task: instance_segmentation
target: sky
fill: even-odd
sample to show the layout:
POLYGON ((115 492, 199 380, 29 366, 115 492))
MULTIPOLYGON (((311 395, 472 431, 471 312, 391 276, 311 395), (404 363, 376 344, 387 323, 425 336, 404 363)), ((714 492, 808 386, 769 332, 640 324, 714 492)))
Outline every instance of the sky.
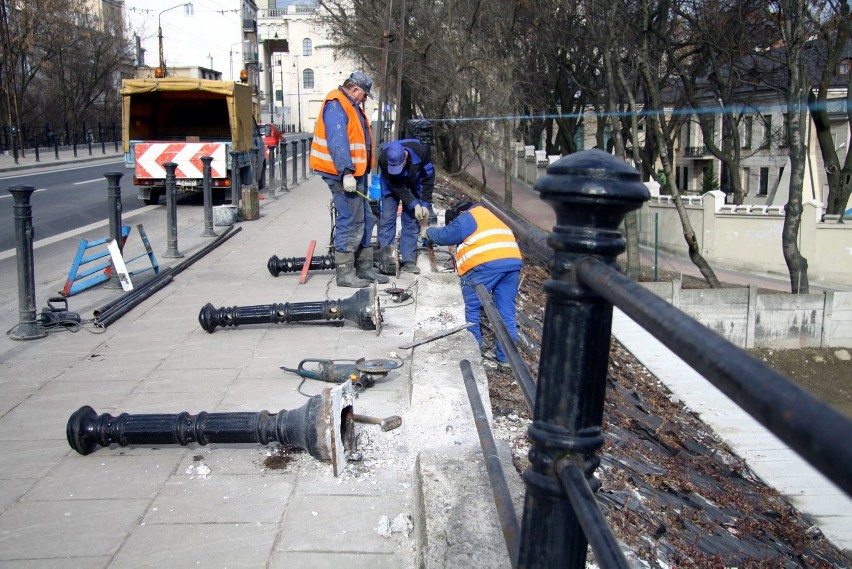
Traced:
POLYGON ((162 24, 164 56, 167 66, 202 66, 222 72, 224 80, 237 78, 241 67, 241 20, 239 0, 192 0, 193 15, 187 16, 180 0, 125 0, 126 17, 131 39, 135 33, 140 36, 145 53, 145 64, 156 68, 159 62, 158 31, 158 15, 162 24), (233 65, 228 61, 233 50, 233 65), (232 66, 234 77, 230 77, 232 66), (179 6, 163 13, 166 9, 179 6))

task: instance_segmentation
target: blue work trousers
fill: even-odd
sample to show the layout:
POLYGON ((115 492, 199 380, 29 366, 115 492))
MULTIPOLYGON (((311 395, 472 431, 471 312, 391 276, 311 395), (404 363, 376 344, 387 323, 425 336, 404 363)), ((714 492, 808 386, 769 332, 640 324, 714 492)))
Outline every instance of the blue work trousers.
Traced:
MULTIPOLYGON (((371 246, 371 239, 373 230, 376 224, 376 217, 372 212, 366 199, 357 192, 348 193, 343 190, 342 182, 329 178, 323 178, 332 193, 332 200, 336 212, 334 242, 335 252, 356 252, 358 248, 371 246)), ((358 178, 358 191, 367 196, 363 181, 366 177, 358 178)))
MULTIPOLYGON (((475 325, 468 328, 473 333, 481 349, 482 339, 480 324, 480 312, 482 304, 475 290, 475 285, 482 284, 491 295, 513 342, 517 342, 516 307, 515 303, 519 285, 520 270, 505 272, 498 272, 479 274, 474 270, 461 277, 461 285, 463 298, 465 305, 465 313, 466 321, 475 325)), ((498 339, 496 345, 496 356, 499 361, 506 362, 507 358, 498 339)))
MULTIPOLYGON (((415 217, 413 212, 404 207, 400 216, 401 226, 399 241, 400 262, 416 262, 417 243, 420 231, 420 223, 415 217)), ((397 213, 400 202, 394 195, 384 195, 382 199, 382 211, 378 233, 378 243, 380 247, 391 245, 396 237, 397 219, 397 213)))

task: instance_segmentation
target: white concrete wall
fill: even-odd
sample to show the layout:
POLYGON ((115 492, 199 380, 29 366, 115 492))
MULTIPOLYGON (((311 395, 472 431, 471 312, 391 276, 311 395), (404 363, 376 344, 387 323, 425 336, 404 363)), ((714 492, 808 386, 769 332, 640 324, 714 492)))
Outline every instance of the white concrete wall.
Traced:
MULTIPOLYGON (((747 206, 724 206, 721 192, 712 192, 700 197, 683 197, 688 216, 698 239, 702 254, 710 264, 750 272, 784 276, 789 275, 783 256, 781 242, 784 214, 783 207, 747 206)), ((811 283, 852 287, 852 224, 825 223, 820 220, 822 208, 817 202, 805 203, 800 228, 799 247, 808 264, 808 275, 811 283)), ((659 214, 659 247, 663 250, 682 255, 688 254, 681 222, 670 196, 660 196, 643 205, 643 214, 653 218, 653 214, 659 214)), ((650 237, 643 235, 645 245, 654 245, 646 240, 650 237)))

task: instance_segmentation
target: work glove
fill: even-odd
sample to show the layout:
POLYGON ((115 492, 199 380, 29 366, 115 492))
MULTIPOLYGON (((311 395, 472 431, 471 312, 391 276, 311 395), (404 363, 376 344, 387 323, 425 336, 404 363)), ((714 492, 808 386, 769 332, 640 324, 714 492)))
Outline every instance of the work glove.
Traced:
POLYGON ((355 192, 357 185, 355 177, 351 174, 346 174, 343 178, 343 188, 345 192, 355 192))
POLYGON ((427 234, 428 228, 427 226, 423 226, 421 229, 420 233, 420 237, 423 239, 428 241, 429 239, 427 234))
POLYGON ((415 206, 414 214, 416 219, 421 221, 428 218, 428 209, 419 204, 415 206))

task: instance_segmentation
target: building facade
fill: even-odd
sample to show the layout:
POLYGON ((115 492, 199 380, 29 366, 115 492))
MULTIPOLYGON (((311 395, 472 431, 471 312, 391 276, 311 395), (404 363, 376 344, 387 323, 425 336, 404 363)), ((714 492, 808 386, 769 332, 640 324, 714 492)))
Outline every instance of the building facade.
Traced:
MULTIPOLYGON (((319 22, 316 3, 310 0, 270 0, 259 11, 259 57, 261 65, 260 121, 278 124, 285 132, 312 132, 324 98, 331 91, 342 84, 352 71, 364 69, 334 48, 319 22)), ((375 88, 372 93, 375 99, 368 99, 367 106, 368 117, 372 112, 379 94, 375 88)))

